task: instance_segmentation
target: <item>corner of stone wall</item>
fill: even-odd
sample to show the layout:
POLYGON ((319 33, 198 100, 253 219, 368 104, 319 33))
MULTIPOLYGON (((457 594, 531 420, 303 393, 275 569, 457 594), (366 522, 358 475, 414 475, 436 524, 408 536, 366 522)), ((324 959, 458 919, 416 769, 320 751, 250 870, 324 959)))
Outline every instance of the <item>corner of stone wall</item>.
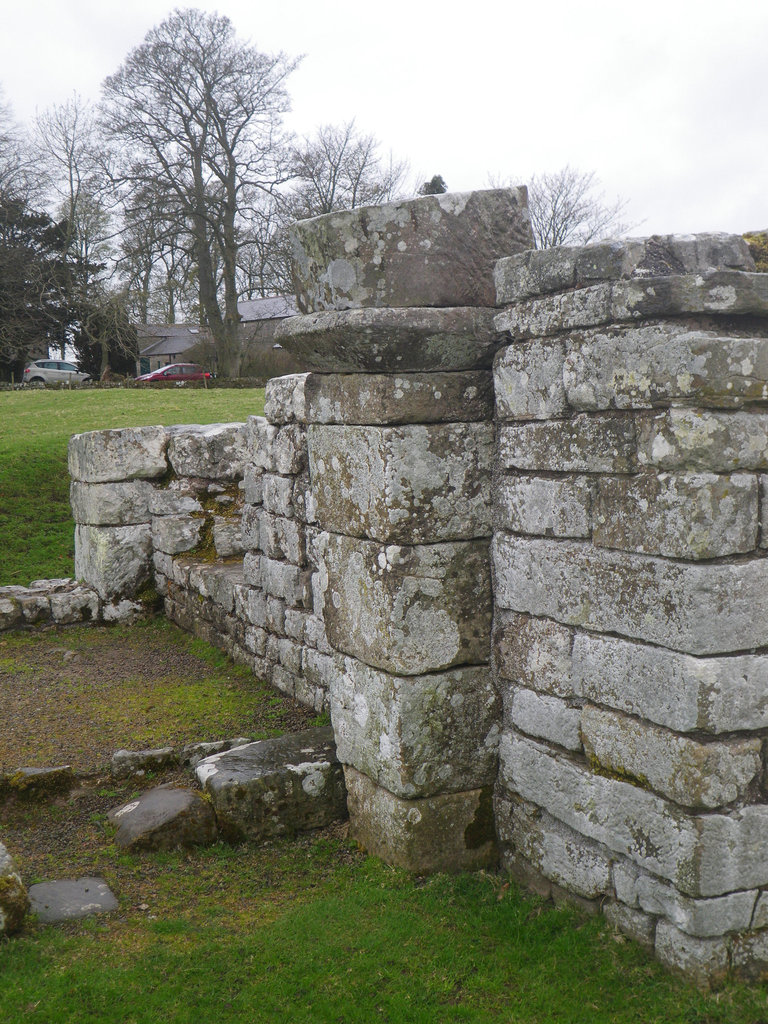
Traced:
POLYGON ((768 794, 764 782, 765 690, 768 673, 768 572, 761 514, 768 463, 768 275, 755 274, 746 244, 734 235, 652 237, 573 249, 535 251, 499 261, 496 272, 499 300, 509 306, 495 318, 510 343, 497 354, 494 369, 497 423, 493 557, 495 583, 494 666, 504 705, 496 812, 504 862, 514 873, 602 907, 616 927, 654 949, 658 959, 703 984, 717 983, 730 972, 751 978, 768 974, 768 794))

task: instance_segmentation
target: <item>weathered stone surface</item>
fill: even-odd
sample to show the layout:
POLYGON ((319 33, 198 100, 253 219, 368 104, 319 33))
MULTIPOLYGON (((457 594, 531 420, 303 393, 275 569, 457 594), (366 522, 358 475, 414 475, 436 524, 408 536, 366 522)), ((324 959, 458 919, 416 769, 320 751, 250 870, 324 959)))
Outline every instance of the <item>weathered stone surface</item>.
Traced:
POLYGON ((570 750, 580 751, 582 747, 580 728, 581 720, 581 709, 568 705, 558 697, 521 688, 514 691, 505 702, 505 718, 519 730, 532 736, 544 739, 570 750))
POLYGON ((612 926, 632 940, 649 949, 653 949, 655 941, 656 918, 641 911, 630 908, 619 902, 607 902, 603 907, 603 912, 606 919, 612 926))
POLYGON ((168 459, 173 469, 179 476, 200 477, 210 479, 228 479, 242 477, 247 454, 245 423, 222 423, 202 426, 194 425, 167 428, 168 438, 168 459))
POLYGON ((390 543, 413 544, 469 539, 491 535, 490 478, 493 443, 492 423, 465 423, 461 424, 410 425, 399 427, 351 426, 310 426, 308 433, 309 456, 318 521, 325 530, 390 543))
POLYGON ((193 768, 207 757, 236 747, 243 746, 253 741, 248 737, 238 737, 218 741, 202 742, 187 744, 182 748, 179 759, 181 765, 193 768))
POLYGON ((605 851, 530 804, 499 797, 495 804, 499 840, 503 848, 512 851, 516 858, 522 857, 547 878, 568 890, 590 900, 611 892, 611 862, 605 851))
POLYGON ((50 767, 30 767, 20 768, 3 781, 6 789, 20 798, 36 800, 49 798, 69 791, 75 783, 75 777, 70 765, 61 765, 50 767))
POLYGON ((734 975, 741 980, 752 982, 764 981, 768 975, 768 931, 763 930, 734 936, 732 945, 731 964, 734 975))
POLYGON ((638 469, 634 423, 630 418, 615 415, 595 416, 579 415, 570 420, 562 421, 537 422, 500 427, 498 433, 498 455, 501 468, 560 472, 631 473, 638 469))
POLYGON ((768 275, 730 271, 712 271, 702 274, 662 276, 599 284, 542 298, 535 298, 520 302, 495 317, 496 330, 509 332, 514 341, 552 335, 564 331, 636 320, 690 314, 712 314, 765 316, 768 311, 768 275))
POLYGON ((166 458, 167 441, 165 428, 157 426, 98 431, 75 435, 70 438, 68 449, 68 465, 70 476, 75 480, 92 483, 129 480, 141 478, 154 478, 164 475, 169 467, 166 458))
POLYGON ((296 223, 290 229, 293 254, 293 276, 298 305, 302 311, 367 307, 457 306, 461 305, 494 306, 496 299, 492 268, 498 258, 533 246, 525 188, 516 188, 437 195, 335 213, 296 223))
POLYGON ((291 475, 301 472, 306 466, 306 430, 303 424, 292 423, 280 426, 270 423, 263 417, 249 417, 247 431, 250 440, 249 447, 253 464, 267 472, 285 475, 291 475))
POLYGON ((616 326, 571 333, 568 337, 567 352, 562 370, 567 402, 573 409, 594 411, 612 408, 648 408, 676 401, 694 401, 698 406, 732 408, 768 398, 768 339, 761 337, 724 336, 716 323, 702 328, 689 323, 665 320, 640 326, 616 326))
POLYGON ((194 549, 200 543, 205 520, 199 513, 194 517, 189 515, 153 516, 151 524, 153 548, 158 552, 174 555, 194 549))
POLYGON ((4 596, 0 598, 0 629, 6 630, 11 629, 22 623, 22 612, 20 604, 15 597, 4 596))
POLYGON ((265 416, 272 424, 297 423, 307 423, 307 404, 305 396, 305 390, 309 374, 303 373, 287 375, 273 378, 267 381, 265 391, 265 416))
POLYGON ((142 480, 97 484, 73 480, 70 489, 70 500, 73 516, 76 523, 95 525, 127 525, 147 522, 150 516, 149 507, 154 490, 148 481, 142 480))
POLYGON ((265 510, 259 510, 258 519, 258 545, 266 556, 270 558, 285 560, 303 568, 307 563, 306 527, 298 520, 275 515, 265 510))
POLYGON ((111 772, 117 777, 142 776, 148 771, 156 771, 177 765, 177 755, 172 747, 132 751, 122 749, 115 752, 111 760, 111 772))
POLYGON ((534 618, 497 608, 495 612, 492 638, 495 675, 501 684, 511 684, 566 698, 576 696, 572 676, 572 662, 573 630, 547 619, 534 618))
POLYGON ((757 412, 712 412, 693 409, 671 408, 657 415, 641 417, 638 424, 638 457, 640 464, 662 470, 686 469, 728 473, 738 470, 763 470, 768 468, 768 414, 757 412))
POLYGON ((217 839, 216 819, 212 806, 192 789, 164 786, 143 792, 138 798, 109 812, 108 819, 117 829, 114 839, 117 846, 129 850, 164 850, 210 844, 217 839))
POLYGON ((170 480, 166 486, 162 487, 158 486, 151 488, 149 498, 149 510, 151 515, 162 516, 180 516, 203 511, 203 505, 201 500, 204 496, 206 481, 201 481, 195 478, 182 477, 170 480))
POLYGON ((494 405, 492 376, 488 371, 478 370, 452 373, 334 374, 309 374, 305 387, 308 419, 310 423, 381 425, 408 423, 472 422, 492 419, 494 405))
POLYGON ((502 336, 494 327, 492 309, 460 307, 439 309, 352 309, 341 312, 325 312, 289 318, 282 322, 275 335, 282 345, 313 370, 334 373, 434 372, 485 369, 490 367, 496 350, 502 342, 502 336))
POLYGON ((578 764, 532 740, 503 733, 500 744, 500 784, 547 811, 573 829, 627 857, 647 871, 672 881, 680 891, 694 897, 709 897, 764 886, 768 881, 768 864, 760 852, 768 841, 768 805, 749 805, 730 815, 718 814, 690 815, 653 793, 623 781, 595 775, 578 764))
POLYGON ((101 603, 98 593, 90 587, 82 586, 74 586, 69 589, 61 591, 55 591, 50 594, 50 602, 51 618, 53 622, 64 625, 84 621, 97 621, 101 614, 101 603))
POLYGON ((657 958, 667 967, 680 973, 704 988, 721 983, 726 977, 729 967, 729 942, 721 938, 696 938, 688 935, 662 919, 657 923, 655 951, 657 958))
POLYGON ((29 907, 29 902, 26 889, 18 872, 15 863, 4 845, 0 841, 0 936, 14 934, 20 927, 29 907))
POLYGON ((239 517, 233 518, 225 518, 218 516, 213 516, 212 533, 213 543, 217 558, 222 559, 232 558, 244 553, 243 539, 239 517))
POLYGON ((39 883, 30 887, 29 893, 31 909, 40 923, 47 924, 63 921, 77 919, 97 914, 108 913, 118 909, 118 902, 104 880, 98 877, 82 877, 75 880, 61 880, 39 883))
POLYGON ((754 271, 755 266, 746 241, 739 235, 720 233, 704 233, 693 235, 656 235, 648 237, 611 240, 581 247, 561 246, 524 252, 498 260, 495 269, 498 303, 518 301, 531 296, 583 287, 597 281, 652 277, 722 270, 754 271))
POLYGON ((496 866, 498 856, 494 831, 491 794, 489 789, 476 789, 468 792, 438 795, 416 800, 401 799, 375 783, 353 767, 347 766, 344 772, 347 785, 351 835, 370 853, 391 864, 417 874, 425 874, 439 871, 456 872, 496 866))
POLYGON ((198 562, 190 564, 189 579, 189 586, 203 597, 209 599, 224 612, 229 613, 233 611, 235 606, 235 589, 243 584, 243 571, 239 562, 223 563, 198 562))
POLYGON ((308 573, 296 565, 262 556, 260 562, 261 585, 267 595, 280 599, 290 606, 297 607, 308 607, 311 600, 308 573))
POLYGON ((144 583, 152 577, 152 546, 151 527, 148 523, 139 525, 108 527, 77 525, 75 529, 75 571, 77 578, 94 588, 103 600, 134 596, 144 583))
POLYGON ((346 795, 341 767, 336 757, 332 729, 327 727, 249 744, 205 759, 196 768, 197 777, 212 801, 222 833, 232 838, 261 839, 311 830, 346 817, 346 795))
POLYGON ((752 551, 758 544, 758 489, 756 477, 750 474, 715 475, 711 473, 683 474, 642 474, 636 477, 603 477, 597 482, 592 540, 599 546, 687 559, 707 559, 752 551))
POLYGON ((594 485, 590 477, 550 478, 531 476, 502 476, 497 479, 494 486, 493 507, 494 524, 498 529, 543 536, 586 538, 590 536, 592 528, 592 508, 594 485))
POLYGON ((414 675, 488 660, 491 613, 490 575, 487 541, 472 541, 407 547, 386 545, 325 533, 321 556, 320 589, 323 596, 323 614, 328 638, 333 648, 393 674, 414 675), (382 621, 388 624, 386 631, 379 628, 382 621))
POLYGON ((259 505, 263 502, 263 471, 258 467, 247 465, 244 467, 243 486, 243 492, 244 502, 259 505))
POLYGON ((494 362, 494 383, 496 402, 496 414, 499 420, 532 419, 547 419, 565 415, 568 410, 563 374, 566 350, 565 343, 559 340, 535 340, 528 343, 520 343, 506 346, 496 356, 494 362))
POLYGON ((337 658, 338 669, 331 678, 331 711, 339 758, 343 763, 351 765, 398 797, 410 799, 491 786, 496 774, 500 703, 487 665, 422 676, 395 676, 371 668, 352 658, 337 658))
POLYGON ((761 750, 763 741, 759 738, 703 743, 625 715, 588 705, 582 710, 581 725, 585 751, 592 764, 624 777, 637 780, 684 806, 711 809, 730 803, 743 795, 747 787, 762 768, 761 750))
POLYGON ((266 511, 276 515, 284 516, 289 518, 295 516, 294 494, 295 482, 292 478, 265 473, 263 477, 263 507, 266 511))
POLYGON ((492 544, 496 602, 502 607, 604 632, 614 632, 692 654, 728 653, 768 645, 768 563, 761 559, 737 563, 676 563, 648 556, 599 549, 583 543, 496 534, 492 544))
POLYGON ((576 692, 591 700, 641 717, 679 732, 699 730, 716 733, 768 728, 768 658, 761 655, 743 655, 719 658, 697 658, 656 647, 635 644, 618 638, 578 633, 573 648, 573 678, 576 692))
POLYGON ((683 895, 671 886, 627 863, 614 866, 617 890, 625 901, 653 915, 662 915, 678 928, 690 935, 701 937, 718 937, 732 931, 742 931, 750 927, 758 894, 757 890, 740 891, 709 899, 696 899, 683 895))

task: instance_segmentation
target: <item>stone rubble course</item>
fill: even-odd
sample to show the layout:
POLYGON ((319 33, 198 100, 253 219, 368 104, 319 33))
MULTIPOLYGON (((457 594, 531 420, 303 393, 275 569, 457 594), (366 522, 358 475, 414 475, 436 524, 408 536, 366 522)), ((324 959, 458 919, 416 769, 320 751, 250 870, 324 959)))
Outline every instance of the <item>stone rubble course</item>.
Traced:
POLYGON ((259 741, 205 758, 196 767, 196 776, 212 803, 221 833, 225 838, 237 840, 262 840, 278 836, 290 836, 324 826, 347 817, 346 798, 342 769, 336 756, 332 727, 323 727, 268 740, 259 741))
POLYGON ((494 306, 496 297, 493 276, 495 259, 533 246, 525 187, 440 195, 356 209, 299 222, 291 226, 293 281, 301 312, 365 307, 494 306))
POLYGON ((80 585, 71 578, 33 581, 29 587, 12 586, 0 587, 0 631, 33 625, 40 626, 51 622, 57 624, 69 624, 86 621, 98 622, 102 614, 102 603, 98 595, 92 588, 80 585))
POLYGON ((447 308, 385 309, 356 309, 322 312, 288 318, 276 328, 275 337, 282 346, 311 370, 332 373, 387 373, 467 371, 490 368, 495 353, 503 341, 500 331, 494 325, 494 310, 486 308, 452 307, 447 308))
POLYGON ((26 888, 12 858, 4 845, 0 841, 0 939, 5 935, 11 935, 19 929, 29 908, 29 901, 26 888))
POLYGON ((213 807, 198 793, 188 788, 163 786, 142 793, 138 798, 109 812, 108 819, 117 829, 114 839, 116 846, 130 851, 143 850, 166 850, 211 844, 217 840, 217 826, 213 807))
POLYGON ((48 924, 77 919, 98 914, 113 912, 118 909, 118 902, 104 880, 97 877, 82 877, 75 880, 61 880, 39 883, 30 887, 29 892, 31 909, 40 923, 48 924))

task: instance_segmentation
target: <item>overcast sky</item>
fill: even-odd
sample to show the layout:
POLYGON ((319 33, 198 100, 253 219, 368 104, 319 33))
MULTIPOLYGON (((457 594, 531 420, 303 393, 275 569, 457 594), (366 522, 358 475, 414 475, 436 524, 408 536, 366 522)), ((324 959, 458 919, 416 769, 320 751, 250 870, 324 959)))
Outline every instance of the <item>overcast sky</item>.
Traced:
MULTIPOLYGON (((641 223, 633 233, 768 229, 768 89, 767 85, 768 1, 648 0, 631 5, 612 0, 483 0, 451 5, 449 1, 391 0, 376 5, 354 0, 221 0, 191 5, 228 15, 240 37, 264 51, 306 56, 289 84, 294 104, 289 126, 308 134, 318 125, 355 119, 360 129, 375 134, 397 159, 408 159, 415 183, 440 172, 452 191, 488 187, 490 176, 525 181, 532 173, 558 170, 565 165, 597 173, 607 198, 626 197, 628 220, 641 223)), ((5 6, 0 35, 0 83, 17 119, 23 122, 74 93, 97 101, 101 82, 172 8, 159 0, 23 0, 5 6)))

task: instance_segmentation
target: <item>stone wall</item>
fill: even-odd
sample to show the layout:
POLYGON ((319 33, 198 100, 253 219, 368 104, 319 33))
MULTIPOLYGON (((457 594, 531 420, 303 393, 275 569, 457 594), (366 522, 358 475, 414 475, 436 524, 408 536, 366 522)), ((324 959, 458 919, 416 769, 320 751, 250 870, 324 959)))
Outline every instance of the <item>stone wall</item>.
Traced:
POLYGON ((667 964, 704 981, 768 974, 768 805, 764 748, 768 730, 768 544, 762 522, 768 476, 768 277, 756 274, 743 241, 729 236, 658 237, 573 249, 531 251, 524 190, 438 197, 322 218, 296 225, 296 292, 303 314, 281 325, 278 340, 312 372, 269 382, 265 417, 226 427, 110 432, 73 439, 71 453, 79 573, 113 617, 132 613, 141 590, 154 581, 173 619, 217 642, 279 688, 318 708, 329 707, 347 783, 352 832, 372 851, 415 872, 502 864, 525 884, 603 912, 667 964))

